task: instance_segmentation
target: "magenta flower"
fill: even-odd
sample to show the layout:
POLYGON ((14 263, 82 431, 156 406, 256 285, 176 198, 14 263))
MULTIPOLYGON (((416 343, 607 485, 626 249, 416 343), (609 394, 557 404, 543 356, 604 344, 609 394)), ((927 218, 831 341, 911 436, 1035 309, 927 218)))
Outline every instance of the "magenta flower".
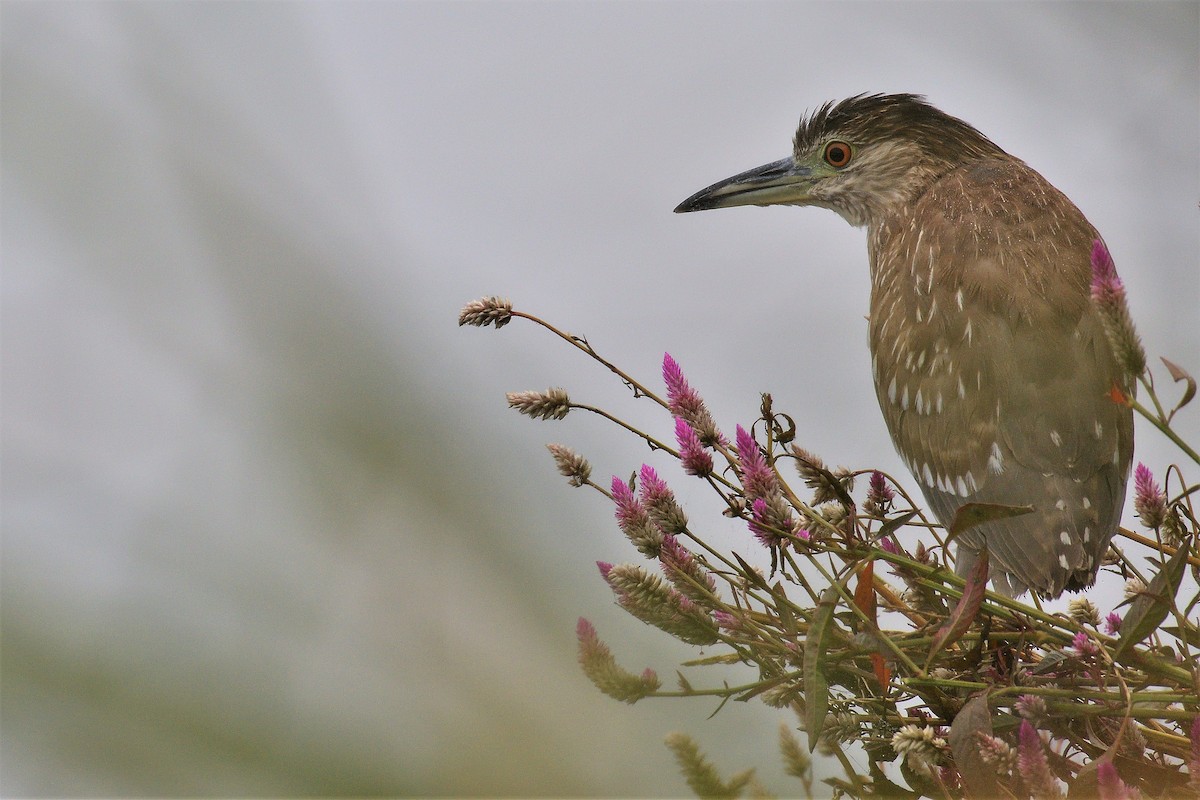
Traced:
POLYGON ((1134 506, 1142 522, 1149 528, 1156 529, 1161 526, 1166 516, 1166 496, 1156 481, 1150 469, 1143 464, 1139 462, 1134 472, 1135 486, 1134 506))
POLYGON ((648 465, 643 464, 640 473, 640 498, 656 526, 665 534, 681 534, 687 530, 687 518, 668 485, 659 477, 654 469, 648 465))
POLYGON ((688 597, 704 602, 710 601, 711 597, 717 594, 716 582, 712 576, 686 547, 679 543, 674 536, 664 535, 660 556, 660 562, 664 572, 678 590, 688 597))
POLYGON ((1141 795, 1122 781, 1116 768, 1110 761, 1104 761, 1099 764, 1097 771, 1097 786, 1100 800, 1135 800, 1141 795))
POLYGON ((1095 239, 1091 255, 1092 274, 1091 295, 1093 303, 1099 312, 1105 332, 1121 366, 1126 370, 1131 380, 1144 372, 1146 368, 1146 357, 1127 306, 1125 289, 1119 277, 1108 249, 1100 239, 1095 239))
POLYGON ((1049 767, 1042 741, 1033 725, 1027 720, 1023 720, 1019 728, 1018 741, 1018 765, 1021 774, 1034 797, 1061 797, 1058 784, 1049 767))
POLYGON ((777 478, 765 459, 757 443, 749 432, 739 425, 736 430, 736 447, 739 463, 738 469, 746 500, 752 502, 756 499, 766 497, 778 490, 777 478))
POLYGON ((1190 782, 1193 788, 1200 789, 1200 714, 1194 720, 1190 730, 1191 757, 1189 765, 1190 782))
POLYGON ((1094 641, 1088 635, 1085 631, 1079 631, 1074 637, 1072 643, 1073 649, 1082 657, 1088 657, 1096 655, 1099 651, 1099 649, 1094 641))
POLYGON ((750 530, 763 545, 769 547, 783 546, 789 543, 791 537, 799 536, 797 523, 779 493, 775 492, 767 498, 759 497, 754 500, 752 506, 752 517, 749 523, 750 530))
POLYGON ((903 555, 903 552, 893 537, 890 535, 878 541, 879 548, 885 552, 895 555, 903 555))
POLYGON ((658 556, 662 540, 662 532, 651 518, 651 513, 642 502, 637 499, 629 485, 624 481, 614 476, 611 482, 611 489, 615 506, 615 516, 620 529, 639 551, 648 557, 654 558, 658 556))
POLYGON ((895 497, 895 493, 887 483, 886 477, 880 471, 873 471, 870 476, 868 492, 865 505, 866 509, 873 514, 882 515, 889 510, 895 497))
POLYGON ((676 417, 675 422, 675 435, 680 448, 680 456, 682 465, 686 473, 700 477, 705 477, 712 474, 714 465, 711 453, 705 449, 699 436, 691 425, 683 417, 676 417))
POLYGON ((702 442, 708 445, 726 445, 727 441, 717 428, 714 420, 701 397, 688 383, 679 366, 669 353, 664 353, 662 372, 667 389, 669 410, 673 416, 684 419, 696 432, 702 442))
POLYGON ((1115 636, 1119 632, 1122 622, 1122 616, 1114 612, 1110 612, 1105 619, 1105 633, 1111 636, 1115 636))

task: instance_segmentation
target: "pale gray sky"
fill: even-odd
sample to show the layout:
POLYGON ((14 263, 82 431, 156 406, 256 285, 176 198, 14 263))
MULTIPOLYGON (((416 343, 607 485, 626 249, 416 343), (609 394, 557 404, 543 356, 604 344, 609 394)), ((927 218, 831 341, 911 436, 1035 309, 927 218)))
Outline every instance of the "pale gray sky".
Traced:
MULTIPOLYGON (((780 208, 675 216, 670 209, 709 182, 787 154, 795 123, 806 108, 863 91, 914 91, 972 123, 1067 192, 1108 240, 1148 350, 1200 372, 1200 3, 874 3, 5 3, 2 9, 3 590, 3 795, 398 793, 402 794, 671 796, 686 792, 661 738, 675 728, 692 732, 724 771, 754 766, 775 793, 797 792, 778 766, 775 711, 732 703, 710 722, 713 703, 651 700, 630 708, 598 695, 574 665, 574 620, 588 615, 625 665, 671 678, 676 662, 693 655, 616 610, 592 562, 634 559, 601 497, 567 488, 542 447, 559 440, 591 456, 598 475, 628 474, 651 455, 593 418, 534 424, 505 409, 504 391, 564 385, 577 399, 614 407, 669 437, 670 422, 631 400, 605 372, 525 324, 484 332, 455 326, 461 304, 494 293, 589 338, 607 356, 651 383, 670 350, 727 428, 754 419, 761 390, 797 419, 800 442, 836 464, 903 471, 888 442, 868 380, 865 237, 828 211, 780 208)), ((1160 472, 1175 457, 1153 430, 1139 429, 1138 457, 1160 472)), ((702 491, 657 461, 685 501, 703 507, 702 491)), ((744 531, 714 520, 714 536, 750 551, 744 531)), ((1182 427, 1200 440, 1198 411, 1182 427)))

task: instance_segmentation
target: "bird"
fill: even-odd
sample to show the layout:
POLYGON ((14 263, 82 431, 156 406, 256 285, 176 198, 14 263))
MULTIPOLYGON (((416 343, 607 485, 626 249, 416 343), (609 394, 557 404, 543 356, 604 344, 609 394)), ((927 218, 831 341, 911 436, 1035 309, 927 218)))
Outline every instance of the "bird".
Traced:
POLYGON ((1109 342, 1090 294, 1092 246, 1102 238, 1074 203, 1025 162, 1007 153, 973 126, 942 111, 917 94, 862 94, 823 105, 802 118, 793 140, 792 155, 719 181, 681 202, 676 213, 750 205, 814 206, 834 210, 853 226, 866 228, 870 277, 868 337, 875 393, 893 442, 938 521, 948 528, 963 505, 975 503, 1033 507, 1029 514, 985 521, 956 538, 955 571, 968 575, 986 544, 992 589, 1013 598, 1030 590, 1047 599, 1091 587, 1121 518, 1133 451, 1133 412, 1112 390, 1133 384, 1109 342))

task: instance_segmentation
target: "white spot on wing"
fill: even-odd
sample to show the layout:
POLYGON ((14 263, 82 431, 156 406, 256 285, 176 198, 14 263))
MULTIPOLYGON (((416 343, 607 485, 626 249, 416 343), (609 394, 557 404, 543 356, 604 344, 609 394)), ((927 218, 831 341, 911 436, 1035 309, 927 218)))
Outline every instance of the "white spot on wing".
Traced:
POLYGON ((1063 569, 1069 569, 1069 564, 1065 554, 1059 555, 1059 563, 1063 569))
POLYGON ((1069 546, 1071 543, 1071 537, 1068 531, 1064 530, 1060 534, 1060 539, 1063 544, 1069 546))
POLYGON ((893 376, 888 388, 888 397, 890 402, 894 404, 896 402, 897 380, 895 376, 893 376))
POLYGON ((1058 510, 1063 511, 1066 509, 1066 501, 1063 499, 1059 499, 1055 505, 1058 510))
POLYGON ((1050 433, 1050 437, 1055 446, 1060 447, 1062 446, 1062 438, 1058 431, 1052 430, 1050 433))
POLYGON ((1003 455, 999 447, 998 442, 993 442, 990 455, 988 461, 988 465, 989 471, 993 474, 1001 474, 1004 470, 1003 455))
POLYGON ((1089 509, 1091 506, 1091 502, 1088 497, 1084 496, 1081 501, 1083 509, 1089 509))

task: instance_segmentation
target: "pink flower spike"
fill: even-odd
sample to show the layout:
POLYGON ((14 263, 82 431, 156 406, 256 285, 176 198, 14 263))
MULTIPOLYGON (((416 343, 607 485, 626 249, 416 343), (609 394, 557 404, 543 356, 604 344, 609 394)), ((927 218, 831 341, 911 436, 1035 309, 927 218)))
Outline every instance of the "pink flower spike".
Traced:
POLYGON ((757 443, 749 432, 739 425, 736 434, 736 446, 739 462, 739 472, 742 482, 745 498, 750 501, 768 496, 776 489, 776 476, 767 463, 757 443))
POLYGON ((1130 788, 1122 781, 1116 768, 1110 761, 1104 761, 1099 764, 1097 771, 1097 787, 1100 800, 1134 800, 1138 795, 1132 793, 1130 788))
POLYGON ((1098 647, 1085 631, 1080 631, 1073 637, 1072 647, 1081 657, 1095 656, 1098 652, 1098 647))
POLYGON ((713 473, 713 461, 712 456, 704 447, 697 433, 688 422, 678 416, 675 420, 675 435, 680 447, 680 456, 682 465, 686 473, 694 476, 705 477, 713 473))
POLYGON ((669 412, 675 417, 684 419, 697 433, 701 441, 709 445, 726 445, 727 441, 717 428, 715 421, 701 397, 688 383, 678 364, 668 353, 664 353, 662 373, 667 388, 669 412))
POLYGON ((873 471, 870 477, 866 505, 867 509, 872 513, 882 515, 890 509, 896 493, 889 487, 885 476, 880 471, 873 471))
POLYGON ((759 541, 768 548, 789 544, 789 534, 795 534, 796 522, 787 509, 779 494, 775 493, 769 498, 756 498, 752 504, 752 517, 749 523, 750 530, 759 541))
POLYGON ((1094 297, 1099 293, 1106 293, 1123 292, 1123 286, 1116 272, 1115 265, 1107 248, 1103 241, 1098 238, 1094 240, 1091 255, 1092 277, 1092 291, 1094 297))
POLYGON ((643 503, 651 504, 651 500, 672 492, 666 482, 662 480, 651 466, 643 464, 639 472, 640 484, 640 495, 643 503))
POLYGON ((1190 730, 1191 754, 1191 758, 1189 766, 1190 778, 1192 785, 1197 788, 1200 788, 1200 714, 1194 720, 1190 730))
POLYGON ((1122 622, 1122 616, 1114 612, 1110 612, 1105 619, 1105 633, 1111 636, 1115 635, 1119 632, 1122 622))
POLYGON ((1018 766, 1027 786, 1035 797, 1046 797, 1061 796, 1058 783, 1049 768, 1043 744, 1037 731, 1028 720, 1023 720, 1019 728, 1018 741, 1018 766))
POLYGON ((673 415, 691 419, 704 407, 703 401, 695 390, 689 385, 678 364, 668 352, 664 354, 662 371, 664 382, 667 388, 669 409, 673 415))
POLYGON ((1141 520, 1148 528, 1155 529, 1162 525, 1166 517, 1166 496, 1156 481, 1150 469, 1143 464, 1139 462, 1134 472, 1135 488, 1134 506, 1141 520))
POLYGON ((891 536, 885 538, 878 541, 879 548, 885 552, 895 555, 900 555, 902 554, 901 550, 895 541, 891 536))
POLYGON ((623 527, 640 514, 644 513, 630 486, 620 478, 612 476, 611 489, 616 508, 615 514, 619 524, 623 527))
POLYGON ((606 582, 609 578, 609 574, 613 568, 613 563, 599 561, 595 563, 606 582))

